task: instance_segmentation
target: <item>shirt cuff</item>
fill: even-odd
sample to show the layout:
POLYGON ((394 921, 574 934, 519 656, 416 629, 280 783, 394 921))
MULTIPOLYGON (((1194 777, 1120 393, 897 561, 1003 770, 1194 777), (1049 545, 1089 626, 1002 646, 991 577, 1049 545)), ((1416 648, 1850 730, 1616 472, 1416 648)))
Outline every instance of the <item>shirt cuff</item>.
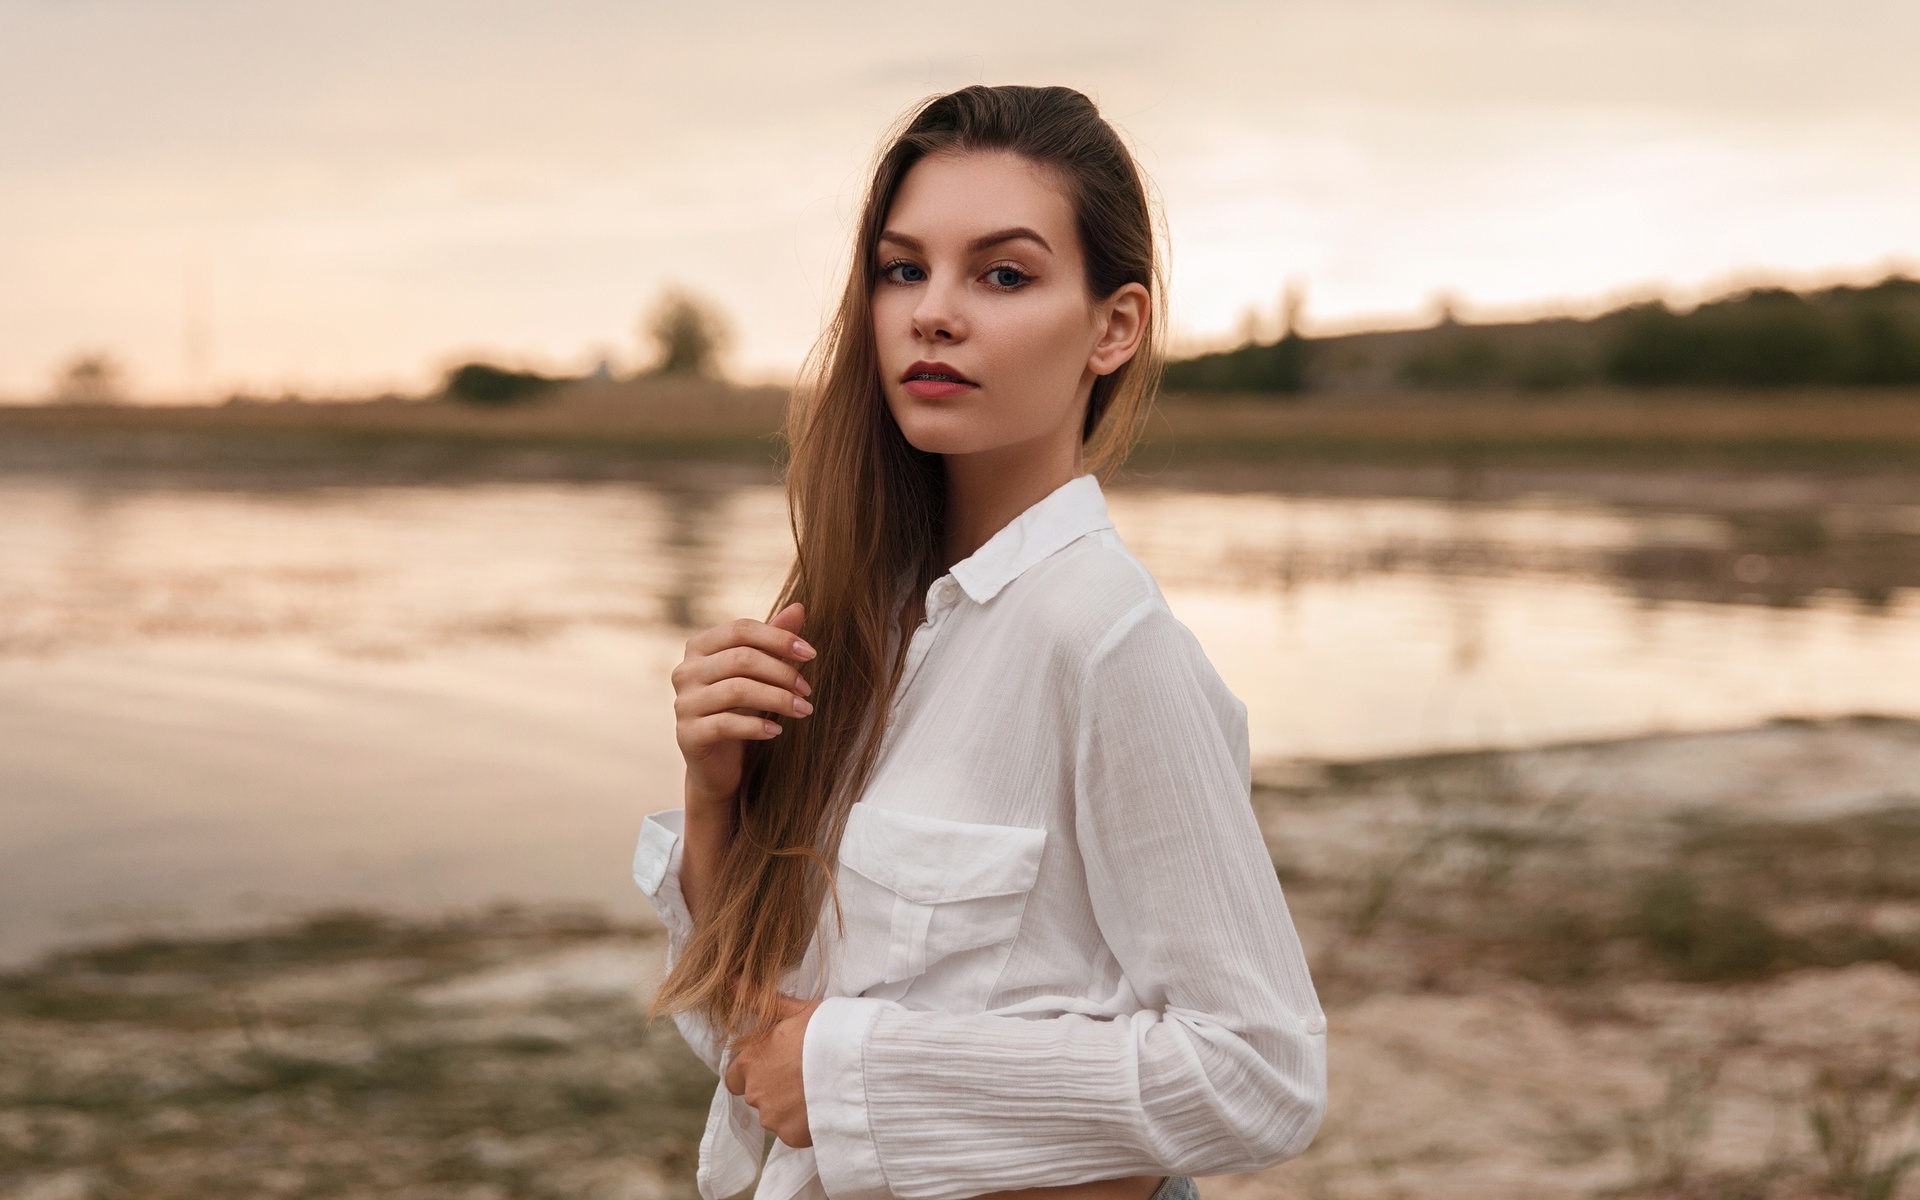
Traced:
POLYGON ((824 1000, 810 1017, 803 1041, 803 1085, 809 1128, 821 1185, 831 1200, 888 1200, 891 1196, 870 1127, 864 1076, 865 1043, 874 1023, 888 1002, 858 997, 837 997, 824 1000))
POLYGON ((693 923, 680 887, 680 875, 684 842, 682 835, 684 813, 681 809, 651 814, 643 822, 633 861, 633 877, 640 890, 647 896, 668 932, 670 947, 676 949, 692 936, 693 923))

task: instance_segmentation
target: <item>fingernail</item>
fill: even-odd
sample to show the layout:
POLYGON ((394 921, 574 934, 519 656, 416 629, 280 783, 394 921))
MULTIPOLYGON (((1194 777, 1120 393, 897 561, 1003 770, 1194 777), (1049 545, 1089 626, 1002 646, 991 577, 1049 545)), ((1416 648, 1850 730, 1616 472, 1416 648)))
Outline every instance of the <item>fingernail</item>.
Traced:
POLYGON ((804 699, 796 699, 794 703, 794 710, 797 715, 804 716, 808 715, 813 711, 813 707, 809 702, 804 699))
POLYGON ((811 694, 811 687, 804 677, 796 676, 795 685, 795 689, 799 695, 806 696, 811 694))
POLYGON ((797 639, 793 642, 792 651, 795 656, 803 661, 810 660, 818 654, 808 643, 797 639))
POLYGON ((781 732, 782 728, 777 722, 770 721, 763 722, 766 733, 770 736, 776 736, 781 732))

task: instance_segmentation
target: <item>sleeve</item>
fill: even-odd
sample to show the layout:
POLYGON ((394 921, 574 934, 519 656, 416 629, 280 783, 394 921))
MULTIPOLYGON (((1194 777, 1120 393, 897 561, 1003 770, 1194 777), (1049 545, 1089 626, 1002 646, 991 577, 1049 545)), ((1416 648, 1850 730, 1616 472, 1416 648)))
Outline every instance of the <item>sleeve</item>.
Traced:
MULTIPOLYGON (((633 879, 652 904, 667 932, 666 968, 670 970, 693 934, 692 920, 679 884, 684 842, 682 834, 683 810, 673 810, 649 815, 643 822, 633 862, 633 879)), ((698 1014, 676 1013, 673 1019, 685 1042, 716 1074, 720 1071, 722 1044, 711 1024, 698 1014)))
POLYGON ((1149 602, 1122 621, 1088 663, 1082 686, 1074 791, 1075 830, 1100 930, 1143 1008, 1113 1020, 1070 1015, 1047 1019, 921 1012, 870 999, 829 999, 809 1023, 803 1057, 809 1117, 821 1179, 832 1200, 957 1200, 991 1191, 1144 1174, 1210 1175, 1263 1169, 1304 1150, 1319 1126, 1326 1102, 1325 1021, 1250 802, 1245 709, 1221 683, 1190 633, 1159 604, 1149 602))

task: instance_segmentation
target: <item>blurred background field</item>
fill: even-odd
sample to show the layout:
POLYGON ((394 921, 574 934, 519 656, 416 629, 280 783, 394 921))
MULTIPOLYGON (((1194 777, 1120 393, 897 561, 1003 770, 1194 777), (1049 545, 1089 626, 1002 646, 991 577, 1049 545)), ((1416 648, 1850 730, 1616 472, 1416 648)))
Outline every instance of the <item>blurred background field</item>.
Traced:
POLYGON ((790 556, 776 432, 874 132, 916 96, 978 77, 1084 85, 1134 135, 1169 209, 1176 353, 1161 406, 1109 497, 1115 521, 1249 711, 1258 813, 1331 1018, 1333 1109, 1313 1149, 1269 1173, 1201 1181, 1206 1200, 1616 1197, 1899 1200, 1920 1195, 1920 282, 1920 89, 1902 56, 1920 31, 1908 7, 1422 3, 1125 10, 1119 32, 1047 6, 985 7, 934 56, 883 13, 674 12, 594 6, 233 11, 199 0, 165 12, 0 4, 0 111, 48 116, 0 124, 0 597, 0 1195, 11 1197, 688 1197, 712 1080, 644 1003, 661 970, 662 937, 627 873, 640 818, 678 801, 667 672, 691 630, 768 606, 790 556))

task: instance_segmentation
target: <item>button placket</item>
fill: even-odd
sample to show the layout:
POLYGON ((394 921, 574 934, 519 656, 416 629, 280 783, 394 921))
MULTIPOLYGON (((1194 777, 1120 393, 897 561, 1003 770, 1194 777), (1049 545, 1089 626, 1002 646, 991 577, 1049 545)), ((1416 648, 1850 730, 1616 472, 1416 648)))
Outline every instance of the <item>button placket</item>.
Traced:
POLYGON ((923 621, 911 636, 900 682, 890 702, 885 724, 890 729, 895 725, 899 708, 923 665, 942 626, 956 599, 957 583, 951 576, 943 576, 929 587, 923 621))

